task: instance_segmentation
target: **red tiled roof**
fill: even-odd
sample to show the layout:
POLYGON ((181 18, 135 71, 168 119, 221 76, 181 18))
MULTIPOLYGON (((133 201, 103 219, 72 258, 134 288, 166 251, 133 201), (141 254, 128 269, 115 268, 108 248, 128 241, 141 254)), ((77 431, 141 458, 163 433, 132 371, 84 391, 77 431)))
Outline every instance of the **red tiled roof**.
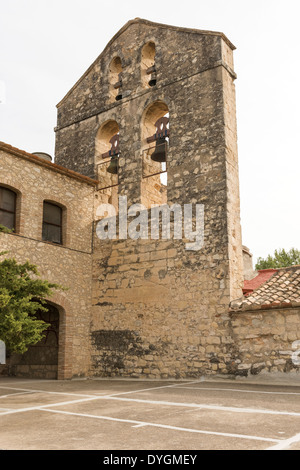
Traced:
POLYGON ((258 270, 258 275, 252 279, 250 280, 245 280, 244 283, 243 291, 244 295, 246 295, 252 292, 273 276, 274 273, 278 271, 277 269, 265 269, 263 270, 258 270))
MULTIPOLYGON (((294 307, 300 306, 300 265, 273 270, 273 274, 269 272, 270 276, 268 280, 261 284, 246 296, 231 302, 230 307, 230 312, 237 312, 262 309, 294 307)), ((262 270, 266 272, 268 270, 262 270)))

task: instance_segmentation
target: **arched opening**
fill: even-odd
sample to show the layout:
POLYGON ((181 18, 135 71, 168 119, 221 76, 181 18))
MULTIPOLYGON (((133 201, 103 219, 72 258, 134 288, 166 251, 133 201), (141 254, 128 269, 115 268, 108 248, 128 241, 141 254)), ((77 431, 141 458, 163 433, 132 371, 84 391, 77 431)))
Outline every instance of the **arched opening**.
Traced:
POLYGON ((49 379, 57 379, 58 371, 59 348, 60 316, 58 308, 50 303, 47 303, 47 313, 41 310, 37 311, 36 316, 38 320, 42 320, 50 325, 44 333, 44 338, 38 343, 32 346, 22 355, 13 354, 10 359, 10 375, 22 377, 49 379))
POLYGON ((156 85, 156 76, 155 55, 156 51, 155 50, 155 46, 154 42, 150 41, 143 46, 141 54, 141 78, 143 87, 148 88, 156 85))
POLYGON ((101 125, 96 135, 95 150, 95 161, 96 165, 102 162, 103 158, 103 155, 111 149, 111 145, 110 141, 113 136, 119 133, 119 127, 116 121, 110 120, 101 125))
POLYGON ((109 120, 101 126, 96 135, 95 148, 95 161, 97 178, 99 182, 98 189, 100 198, 102 203, 109 203, 117 207, 118 185, 118 160, 120 152, 119 143, 119 127, 116 121, 112 120, 109 120))
POLYGON ((142 203, 149 208, 153 204, 165 204, 167 201, 167 166, 169 138, 169 113, 168 106, 163 101, 157 101, 149 106, 144 112, 142 119, 141 139, 142 145, 143 172, 142 187, 142 203))
POLYGON ((123 85, 122 78, 122 73, 123 69, 121 59, 120 57, 116 57, 111 61, 109 69, 109 98, 111 102, 118 101, 122 99, 122 89, 123 85))

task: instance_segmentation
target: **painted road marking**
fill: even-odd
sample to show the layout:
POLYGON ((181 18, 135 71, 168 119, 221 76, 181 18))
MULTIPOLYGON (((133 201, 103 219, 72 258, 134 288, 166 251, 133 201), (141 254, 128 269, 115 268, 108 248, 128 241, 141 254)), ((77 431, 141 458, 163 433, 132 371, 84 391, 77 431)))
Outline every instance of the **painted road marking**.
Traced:
POLYGON ((269 414, 274 415, 278 415, 295 416, 300 417, 300 413, 296 412, 280 411, 263 409, 253 408, 231 407, 222 406, 214 405, 210 405, 193 403, 175 402, 164 401, 148 400, 137 399, 125 398, 120 398, 113 396, 103 396, 102 399, 114 400, 132 402, 149 404, 169 406, 188 407, 193 407, 196 409, 203 409, 223 411, 229 412, 250 413, 269 414))
POLYGON ((299 433, 294 436, 288 439, 280 441, 277 445, 270 447, 267 449, 265 450, 284 450, 290 447, 292 444, 300 442, 300 433, 299 433))
POLYGON ((156 427, 186 432, 194 433, 207 434, 219 436, 254 440, 261 441, 272 442, 276 444, 268 449, 271 450, 284 449, 295 443, 300 442, 300 433, 288 439, 278 439, 266 438, 241 434, 226 433, 186 428, 154 423, 133 420, 129 420, 79 413, 49 409, 54 407, 89 402, 95 400, 111 400, 132 402, 146 404, 192 408, 190 411, 203 409, 244 413, 256 413, 274 415, 282 415, 299 417, 300 413, 283 411, 249 408, 244 408, 188 403, 172 402, 157 400, 144 400, 119 396, 124 395, 168 388, 181 388, 220 391, 232 391, 248 393, 254 393, 292 395, 299 395, 299 393, 291 392, 271 392, 255 390, 247 390, 205 387, 184 387, 187 385, 196 384, 204 380, 198 380, 192 382, 184 383, 181 387, 178 383, 156 387, 151 387, 143 389, 104 395, 92 395, 76 393, 60 392, 30 389, 25 389, 18 387, 11 387, 0 384, 0 389, 19 390, 19 392, 2 396, 2 398, 17 395, 36 393, 41 393, 57 395, 63 395, 79 397, 85 397, 81 399, 25 408, 17 409, 0 408, 0 412, 1 416, 28 411, 45 411, 70 415, 128 423, 137 428, 145 426, 156 427))
POLYGON ((35 393, 33 392, 25 391, 27 392, 21 392, 13 393, 5 395, 0 395, 0 402, 1 400, 1 399, 14 396, 19 395, 26 395, 31 393, 35 393))
POLYGON ((300 393, 294 392, 273 392, 269 391, 251 390, 236 389, 224 388, 218 388, 198 387, 187 387, 178 385, 176 388, 181 389, 193 390, 197 390, 220 391, 226 391, 242 393, 266 394, 279 395, 300 395, 300 393))
MULTIPOLYGON (((112 397, 126 394, 137 393, 148 391, 151 391, 166 388, 174 388, 178 387, 178 383, 174 383, 176 384, 164 385, 166 386, 152 387, 138 390, 134 390, 126 392, 122 392, 113 394, 109 394, 110 397, 112 397)), ((186 383, 186 385, 202 382, 202 380, 196 380, 198 381, 194 381, 186 383)))
POLYGON ((86 402, 94 400, 98 400, 103 397, 91 397, 93 398, 88 398, 76 400, 73 400, 65 402, 55 403, 39 406, 30 407, 18 409, 12 409, 8 411, 1 414, 1 416, 6 415, 19 413, 23 412, 34 411, 46 408, 52 406, 59 406, 73 404, 86 402))
MULTIPOLYGON (((80 397, 93 398, 91 399, 98 398, 108 397, 106 396, 112 397, 127 394, 141 392, 154 390, 166 388, 174 387, 178 384, 172 384, 168 385, 137 390, 131 390, 126 392, 122 392, 108 395, 103 392, 101 396, 99 392, 95 395, 75 393, 50 391, 35 389, 29 389, 13 387, 4 386, 0 385, 0 389, 14 390, 18 390, 23 392, 34 393, 41 393, 59 395, 76 396, 80 397)), ((188 382, 187 385, 190 384, 199 383, 199 381, 194 381, 192 382, 188 382)), ((1 400, 1 395, 0 398, 1 400)))
POLYGON ((224 437, 239 438, 243 439, 270 442, 281 443, 280 439, 266 438, 256 436, 239 434, 217 432, 179 427, 156 423, 142 422, 141 421, 115 418, 104 416, 93 415, 81 413, 68 412, 60 410, 46 409, 41 409, 41 411, 47 411, 47 412, 63 414, 67 415, 84 417, 88 418, 105 420, 123 423, 136 424, 141 427, 142 426, 156 427, 161 428, 178 431, 182 431, 191 433, 195 433, 220 436, 224 437))
MULTIPOLYGON (((76 393, 61 392, 40 390, 36 389, 27 389, 3 386, 0 386, 0 389, 5 389, 18 390, 22 390, 23 392, 32 393, 41 393, 58 395, 77 396, 79 396, 93 398, 95 395, 84 394, 76 393)), ((0 398, 1 400, 1 395, 0 398)))
MULTIPOLYGON (((36 390, 22 389, 18 388, 6 387, 0 387, 0 388, 18 390, 33 392, 43 393, 47 394, 58 394, 78 396, 82 396, 87 397, 82 399, 65 402, 54 403, 40 406, 26 407, 27 408, 11 409, 1 414, 1 416, 6 415, 29 411, 33 411, 38 409, 45 408, 52 406, 59 406, 79 403, 86 402, 94 400, 100 400, 104 398, 110 397, 115 398, 115 394, 111 395, 104 395, 100 396, 91 395, 71 394, 63 392, 55 392, 36 390)), ((169 386, 154 387, 154 389, 163 388, 168 388, 174 385, 167 385, 169 386)), ((135 393, 136 391, 123 392, 126 393, 135 393)), ((151 389, 144 389, 144 391, 152 390, 151 389)), ((194 381, 190 383, 195 383, 194 381)))
MULTIPOLYGON (((21 412, 32 411, 38 409, 54 406, 60 406, 86 402, 96 400, 111 400, 131 402, 166 406, 173 406, 200 409, 214 410, 229 412, 261 414, 277 415, 294 416, 299 417, 300 413, 296 412, 280 411, 255 408, 232 407, 196 403, 175 402, 156 400, 149 400, 130 398, 116 396, 116 394, 111 395, 104 395, 98 396, 82 395, 88 398, 56 403, 39 406, 27 407, 28 408, 13 409, 1 414, 13 414, 21 412)), ((55 392, 51 392, 39 391, 41 393, 57 394, 55 392)), ((166 386, 162 387, 155 387, 156 391, 159 388, 166 388, 172 386, 166 386)), ((139 391, 132 391, 130 392, 123 392, 126 393, 136 393, 139 391)), ((83 396, 79 394, 71 394, 77 396, 83 396)), ((65 394, 64 392, 56 392, 60 393, 65 394)), ((66 395, 70 395, 67 392, 66 395)))

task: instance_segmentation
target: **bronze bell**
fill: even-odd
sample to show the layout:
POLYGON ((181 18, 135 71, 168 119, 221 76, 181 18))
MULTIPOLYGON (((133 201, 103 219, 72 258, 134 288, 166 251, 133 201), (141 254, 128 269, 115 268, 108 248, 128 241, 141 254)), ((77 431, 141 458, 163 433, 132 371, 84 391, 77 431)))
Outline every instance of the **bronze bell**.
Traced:
POLYGON ((118 174, 118 154, 111 156, 110 164, 109 165, 107 169, 107 172, 116 175, 114 174, 118 174))
POLYGON ((121 100, 122 98, 122 92, 120 87, 117 95, 115 99, 117 101, 121 100))
POLYGON ((156 74, 155 70, 152 74, 151 72, 151 76, 150 79, 148 83, 150 87, 155 86, 156 84, 156 74))
POLYGON ((119 73, 118 76, 118 81, 114 86, 114 88, 118 88, 118 92, 115 98, 116 101, 118 101, 122 99, 122 73, 119 73))
POLYGON ((160 137, 156 140, 156 144, 155 149, 151 156, 151 159, 156 162, 166 162, 166 144, 167 142, 165 137, 160 137))
POLYGON ((150 87, 155 86, 156 84, 156 69, 155 64, 154 64, 145 71, 147 72, 145 73, 150 74, 150 79, 148 83, 150 87))

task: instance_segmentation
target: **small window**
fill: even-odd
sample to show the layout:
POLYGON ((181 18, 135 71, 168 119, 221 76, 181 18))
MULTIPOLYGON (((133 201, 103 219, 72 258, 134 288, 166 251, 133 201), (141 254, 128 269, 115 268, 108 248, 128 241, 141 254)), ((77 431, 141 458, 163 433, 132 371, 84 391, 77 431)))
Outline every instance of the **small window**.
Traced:
POLYGON ((15 192, 9 189, 0 186, 0 224, 14 231, 15 231, 16 213, 16 197, 17 197, 15 192))
POLYGON ((42 236, 43 240, 59 244, 62 244, 62 208, 52 203, 44 202, 43 213, 43 227, 42 236))

